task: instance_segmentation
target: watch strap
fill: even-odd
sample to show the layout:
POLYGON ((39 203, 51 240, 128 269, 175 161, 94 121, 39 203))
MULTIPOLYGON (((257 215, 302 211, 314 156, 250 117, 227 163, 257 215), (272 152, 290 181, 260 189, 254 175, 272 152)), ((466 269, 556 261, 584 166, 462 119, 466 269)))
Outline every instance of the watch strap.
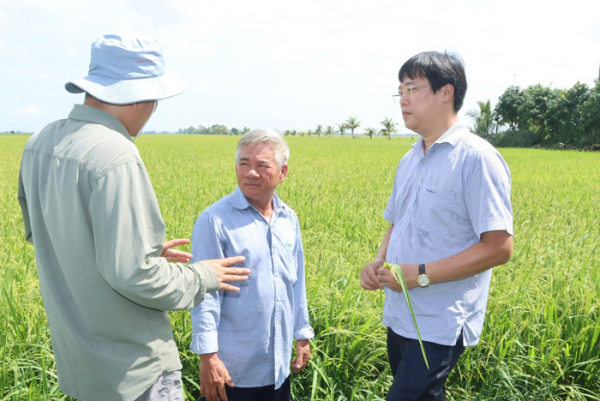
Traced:
POLYGON ((426 264, 419 264, 418 269, 419 269, 418 273, 419 275, 426 274, 425 265, 426 264))

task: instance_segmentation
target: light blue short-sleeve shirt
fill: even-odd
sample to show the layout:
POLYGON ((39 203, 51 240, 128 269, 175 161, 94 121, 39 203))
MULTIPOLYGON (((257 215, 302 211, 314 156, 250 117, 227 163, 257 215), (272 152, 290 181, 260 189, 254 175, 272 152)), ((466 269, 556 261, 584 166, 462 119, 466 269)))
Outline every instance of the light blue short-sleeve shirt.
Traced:
MULTIPOLYGON (((459 121, 433 144, 425 156, 422 137, 402 159, 397 168, 393 192, 384 213, 384 218, 394 225, 388 246, 387 261, 393 264, 427 264, 456 255, 479 242, 482 233, 490 231, 504 231, 513 234, 512 211, 510 201, 511 186, 509 168, 497 150, 485 140, 469 132, 459 121)), ((433 284, 425 288, 416 287, 409 292, 422 340, 444 345, 454 345, 462 330, 464 346, 476 345, 479 341, 483 325, 492 269, 462 280, 433 284)), ((383 324, 402 336, 416 339, 417 335, 403 294, 385 287, 386 297, 383 315, 383 324)))

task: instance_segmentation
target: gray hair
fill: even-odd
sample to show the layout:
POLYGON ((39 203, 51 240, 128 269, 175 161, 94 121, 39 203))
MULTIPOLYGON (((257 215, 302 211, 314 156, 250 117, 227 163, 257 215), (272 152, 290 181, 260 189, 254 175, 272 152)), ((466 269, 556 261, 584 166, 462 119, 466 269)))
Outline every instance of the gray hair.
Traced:
POLYGON ((281 133, 272 129, 255 129, 242 136, 238 143, 235 159, 237 164, 239 161, 239 157, 241 149, 249 145, 254 146, 264 144, 268 144, 273 146, 275 160, 277 163, 280 170, 288 161, 290 152, 287 144, 281 133))

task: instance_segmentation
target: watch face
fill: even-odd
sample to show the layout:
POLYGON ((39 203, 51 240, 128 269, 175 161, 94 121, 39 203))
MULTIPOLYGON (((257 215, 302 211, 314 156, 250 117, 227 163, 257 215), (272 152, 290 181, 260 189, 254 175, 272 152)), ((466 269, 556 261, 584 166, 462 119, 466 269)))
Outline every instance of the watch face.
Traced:
POLYGON ((429 285, 430 281, 429 277, 425 274, 424 274, 417 276, 417 282, 421 287, 425 287, 429 285))

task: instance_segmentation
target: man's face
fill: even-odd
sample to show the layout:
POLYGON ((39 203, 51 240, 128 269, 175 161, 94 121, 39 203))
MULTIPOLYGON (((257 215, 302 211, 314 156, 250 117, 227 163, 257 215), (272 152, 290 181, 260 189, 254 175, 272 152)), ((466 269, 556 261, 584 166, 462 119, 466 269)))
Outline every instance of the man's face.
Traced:
POLYGON ((280 183, 284 180, 287 174, 287 165, 282 166, 281 171, 276 161, 273 146, 269 144, 260 144, 255 146, 249 145, 242 148, 239 153, 239 157, 236 166, 236 174, 238 185, 245 196, 252 201, 257 201, 263 203, 270 202, 276 187, 280 183))
POLYGON ((427 128, 440 118, 442 112, 440 108, 443 97, 443 87, 437 93, 433 93, 428 79, 421 77, 410 78, 405 76, 399 87, 399 92, 404 92, 409 95, 401 98, 400 102, 402 113, 406 128, 410 129, 422 135, 427 132, 427 128), (410 96, 411 92, 408 88, 414 88, 412 92, 412 96, 410 96))

